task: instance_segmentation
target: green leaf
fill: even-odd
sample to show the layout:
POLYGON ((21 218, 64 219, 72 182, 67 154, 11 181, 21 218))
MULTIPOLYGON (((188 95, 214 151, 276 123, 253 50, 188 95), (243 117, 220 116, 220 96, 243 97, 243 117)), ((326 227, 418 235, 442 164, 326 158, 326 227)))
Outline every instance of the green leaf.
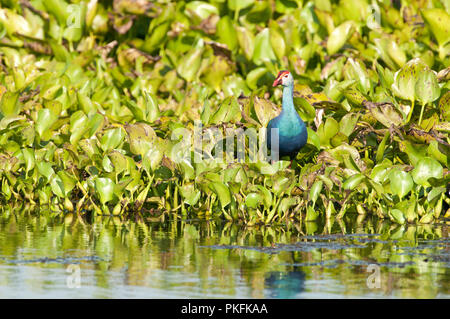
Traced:
POLYGON ((355 174, 348 178, 343 184, 343 188, 346 190, 353 190, 364 180, 365 176, 362 174, 355 174))
POLYGON ((424 71, 428 70, 428 66, 424 63, 418 58, 415 58, 406 63, 402 68, 395 73, 394 78, 394 82, 392 88, 394 94, 403 99, 411 101, 415 100, 416 96, 415 88, 420 76, 424 71))
POLYGON ((411 174, 413 178, 415 183, 426 187, 430 186, 428 179, 433 177, 438 179, 443 177, 443 169, 438 161, 429 157, 424 158, 420 159, 415 167, 412 171, 411 174))
POLYGON ((346 42, 351 36, 353 32, 353 22, 351 21, 346 21, 334 29, 330 35, 327 42, 327 50, 329 55, 332 55, 339 51, 346 42))
POLYGON ((254 109, 259 121, 263 127, 266 127, 269 121, 277 115, 277 112, 274 105, 268 100, 255 97, 254 104, 254 109))
POLYGON ((131 125, 126 125, 125 129, 128 135, 128 140, 130 145, 130 149, 133 154, 144 156, 147 152, 152 146, 153 140, 157 137, 152 127, 147 124, 141 123, 131 125))
POLYGON ((3 116, 11 116, 18 115, 20 111, 19 94, 19 92, 5 92, 1 98, 0 105, 0 111, 3 116))
POLYGON ((320 142, 321 145, 325 145, 330 146, 330 141, 339 131, 339 125, 337 121, 334 118, 330 117, 323 123, 321 123, 317 131, 317 135, 319 136, 320 142))
POLYGON ((316 112, 315 108, 304 98, 300 97, 294 97, 294 104, 295 106, 300 108, 304 113, 303 117, 301 117, 305 120, 312 120, 315 118, 316 112))
POLYGON ((51 136, 49 130, 53 124, 57 121, 58 117, 56 114, 49 109, 42 109, 38 111, 38 115, 36 123, 36 131, 42 139, 47 139, 51 136), (45 135, 44 137, 44 133, 45 131, 45 135))
POLYGON ((401 210, 397 209, 391 209, 389 212, 389 217, 395 222, 402 225, 403 224, 405 223, 405 218, 401 210))
POLYGON ((97 193, 102 204, 104 204, 110 201, 114 198, 114 193, 115 183, 109 178, 103 178, 97 177, 95 180, 95 189, 97 193))
POLYGON ((428 69, 421 72, 415 86, 415 95, 417 100, 424 104, 430 103, 438 99, 440 95, 440 88, 437 81, 437 78, 434 72, 428 69))
POLYGON ((271 206, 272 205, 272 201, 273 197, 271 192, 268 189, 261 185, 256 185, 256 188, 261 192, 259 193, 263 195, 263 200, 264 204, 267 208, 271 206))
POLYGON ((199 200, 201 196, 201 194, 200 190, 196 189, 195 188, 194 184, 184 184, 180 189, 180 193, 183 198, 184 198, 184 202, 192 206, 196 205, 196 204, 199 200))
POLYGON ((26 173, 27 173, 35 167, 35 158, 34 151, 33 149, 25 148, 21 150, 24 158, 25 164, 26 173))
POLYGON ((268 28, 264 28, 261 32, 258 33, 255 39, 255 45, 252 60, 256 65, 260 65, 269 62, 276 61, 276 57, 270 42, 270 36, 268 28))
POLYGON ((143 158, 142 163, 143 167, 147 170, 147 172, 153 171, 159 167, 162 160, 164 154, 163 149, 160 144, 153 143, 151 148, 147 151, 143 158))
POLYGON ((101 114, 95 113, 89 117, 88 125, 89 129, 89 133, 88 131, 89 138, 93 136, 102 129, 104 125, 105 119, 101 114))
POLYGON ((77 180, 67 172, 63 170, 62 170, 57 173, 57 174, 61 180, 63 185, 64 193, 65 197, 66 196, 72 191, 76 184, 77 180))
POLYGON ((200 1, 193 1, 186 4, 186 10, 192 11, 193 12, 203 20, 208 18, 211 14, 219 14, 218 8, 213 5, 206 2, 200 1))
POLYGON ((228 0, 228 6, 230 10, 235 11, 239 11, 246 8, 250 7, 256 1, 254 0, 228 0))
POLYGON ((249 193, 246 197, 245 201, 245 205, 250 208, 256 209, 263 201, 263 197, 261 194, 257 193, 249 193))
POLYGON ((438 8, 433 8, 429 9, 420 10, 425 22, 428 24, 429 28, 436 39, 439 45, 439 46, 443 46, 450 41, 450 15, 444 9, 438 8))
POLYGON ((256 68, 249 72, 246 79, 246 83, 250 89, 255 90, 262 84, 261 82, 266 74, 268 74, 268 70, 264 67, 258 67, 260 68, 256 68))
POLYGON ((376 105, 374 104, 369 104, 369 108, 370 112, 373 116, 375 118, 382 124, 386 127, 390 128, 392 125, 397 126, 402 125, 404 121, 401 113, 392 105, 387 103, 386 103, 376 105))
POLYGON ((414 183, 412 178, 408 172, 397 170, 399 169, 393 169, 389 174, 390 186, 391 190, 394 194, 398 195, 400 199, 401 199, 411 191, 414 185, 414 183))
POLYGON ((308 206, 306 210, 306 216, 305 221, 316 221, 319 216, 319 211, 315 210, 313 206, 308 206))
POLYGON ((144 120, 148 121, 149 122, 153 122, 159 119, 160 115, 160 112, 156 98, 154 95, 144 90, 143 95, 144 95, 145 103, 145 109, 146 111, 144 120))
POLYGON ((315 146, 317 150, 320 150, 320 140, 318 134, 314 131, 308 127, 307 126, 307 130, 308 138, 307 143, 315 146))
POLYGON ((219 37, 219 42, 226 44, 228 48, 233 52, 236 48, 238 44, 238 36, 235 29, 233 22, 230 17, 226 15, 221 18, 217 24, 217 34, 219 37))
POLYGON ((386 145, 387 142, 390 136, 390 132, 388 131, 386 131, 385 135, 382 140, 377 149, 376 156, 376 162, 379 163, 383 160, 383 156, 385 151, 386 145))
POLYGON ((273 49, 276 56, 280 61, 285 55, 286 53, 286 45, 284 37, 283 31, 277 23, 273 20, 272 19, 269 23, 269 34, 270 44, 273 49))
POLYGON ((228 205, 231 201, 231 196, 229 188, 223 183, 221 182, 213 182, 210 187, 212 188, 211 190, 217 195, 221 204, 222 208, 223 208, 228 205))
POLYGON ((198 77, 198 72, 200 68, 201 63, 201 59, 203 52, 203 48, 193 48, 181 58, 179 63, 177 67, 177 71, 180 76, 187 81, 191 82, 198 77))
POLYGON ((58 175, 54 175, 50 182, 51 189, 54 194, 61 198, 65 197, 64 194, 64 187, 63 183, 61 179, 58 175))
POLYGON ((85 115, 83 111, 79 110, 71 115, 70 120, 70 132, 72 133, 70 137, 70 142, 75 145, 80 139, 87 131, 89 129, 88 124, 88 119, 86 115, 85 115))
POLYGON ((122 129, 120 128, 117 128, 113 129, 107 130, 100 140, 100 145, 104 152, 106 152, 112 150, 116 148, 121 144, 123 140, 125 135, 122 129))
POLYGON ((255 38, 252 32, 246 28, 242 27, 236 27, 238 41, 240 47, 244 54, 246 59, 249 61, 252 59, 254 51, 255 45, 255 38))
POLYGON ((310 192, 310 199, 313 203, 313 207, 314 206, 316 201, 322 190, 323 186, 323 181, 316 181, 312 186, 310 192))
POLYGON ((340 132, 341 132, 348 137, 352 134, 360 116, 361 115, 353 113, 349 113, 345 115, 344 116, 339 123, 339 128, 340 132))
POLYGON ((55 173, 52 167, 51 163, 42 161, 37 161, 36 164, 38 171, 42 176, 46 177, 48 181, 50 180, 53 175, 55 175, 55 173))

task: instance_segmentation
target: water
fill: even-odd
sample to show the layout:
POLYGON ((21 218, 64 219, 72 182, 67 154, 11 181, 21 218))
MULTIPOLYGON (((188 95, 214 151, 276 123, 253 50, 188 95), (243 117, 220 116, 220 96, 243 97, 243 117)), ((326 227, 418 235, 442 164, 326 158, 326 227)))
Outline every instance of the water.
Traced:
POLYGON ((241 225, 218 222, 193 221, 175 222, 126 221, 116 217, 98 217, 89 222, 78 216, 47 217, 25 213, 17 215, 7 214, 0 216, 0 298, 450 298, 450 240, 448 236, 448 224, 413 226, 398 226, 387 221, 363 220, 347 217, 344 221, 329 222, 324 225, 313 223, 292 223, 287 226, 247 228, 241 225))

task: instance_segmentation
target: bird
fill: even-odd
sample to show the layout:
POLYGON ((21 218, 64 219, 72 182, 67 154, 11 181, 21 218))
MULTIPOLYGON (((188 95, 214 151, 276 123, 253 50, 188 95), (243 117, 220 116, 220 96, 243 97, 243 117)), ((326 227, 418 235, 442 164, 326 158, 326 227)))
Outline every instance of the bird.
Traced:
POLYGON ((271 129, 278 129, 278 150, 279 158, 287 156, 291 159, 290 160, 294 159, 300 150, 307 142, 308 135, 306 125, 297 112, 295 108, 293 99, 294 79, 291 73, 286 70, 281 70, 273 83, 273 87, 280 85, 283 87, 282 103, 282 111, 278 116, 270 120, 267 126, 266 137, 267 148, 272 151, 272 160, 274 160, 274 151, 276 152, 276 145, 274 145, 274 150, 271 150, 272 144, 272 135, 276 133, 271 129))

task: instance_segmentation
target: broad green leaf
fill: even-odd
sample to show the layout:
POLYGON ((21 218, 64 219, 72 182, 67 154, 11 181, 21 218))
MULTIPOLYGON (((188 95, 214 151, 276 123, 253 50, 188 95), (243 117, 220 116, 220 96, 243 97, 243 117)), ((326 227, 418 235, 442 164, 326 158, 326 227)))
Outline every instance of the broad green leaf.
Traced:
POLYGON ((343 117, 339 123, 339 131, 341 132, 348 137, 352 134, 360 116, 359 114, 352 113, 348 113, 343 117))
POLYGON ((245 205, 250 208, 256 209, 259 205, 261 205, 263 201, 263 197, 261 194, 257 193, 249 193, 246 197, 245 201, 245 205))
POLYGON ((80 139, 88 130, 89 129, 88 124, 88 119, 84 112, 80 110, 72 114, 70 118, 70 132, 72 133, 70 137, 70 142, 73 144, 77 144, 77 143, 80 139))
POLYGON ((429 68, 418 57, 406 63, 402 68, 395 73, 394 78, 394 82, 392 88, 394 94, 403 99, 413 101, 416 97, 416 93, 415 88, 421 74, 429 68))
POLYGON ((335 136, 339 131, 339 125, 337 121, 334 118, 330 117, 324 123, 320 124, 320 125, 317 131, 317 135, 319 136, 321 146, 322 145, 330 145, 330 142, 331 138, 335 136))
POLYGON ((343 187, 346 190, 353 190, 364 180, 365 176, 362 174, 355 174, 350 177, 344 182, 343 187))
POLYGON ((322 190, 323 186, 323 181, 316 181, 312 186, 310 192, 310 199, 313 203, 313 207, 314 206, 322 190))
POLYGON ((426 70, 421 72, 415 86, 415 92, 417 101, 418 100, 423 104, 427 104, 434 101, 439 98, 440 94, 440 88, 438 84, 436 75, 430 70, 426 70))
POLYGON ((267 125, 271 119, 278 115, 275 106, 268 100, 255 97, 254 104, 254 109, 259 121, 263 127, 267 127, 267 125))
POLYGON ((26 173, 27 173, 35 167, 35 159, 34 150, 29 148, 25 148, 21 150, 24 158, 25 164, 26 173))
POLYGON ((237 35, 237 37, 240 47, 244 54, 247 60, 250 61, 252 58, 254 53, 255 43, 255 38, 252 32, 246 28, 242 27, 236 27, 237 35))
POLYGON ((261 85, 264 78, 268 73, 268 70, 264 67, 258 67, 249 72, 246 79, 246 83, 250 89, 255 90, 261 85))
POLYGON ((233 22, 229 16, 223 16, 219 21, 217 24, 217 33, 219 37, 219 42, 226 44, 228 48, 233 52, 236 48, 238 44, 238 36, 235 29, 233 22))
POLYGON ((89 118, 88 124, 89 130, 88 134, 90 139, 93 136, 102 129, 104 125, 105 119, 101 114, 96 113, 92 115, 89 118))
POLYGON ((269 28, 265 28, 260 32, 259 32, 255 38, 255 43, 253 55, 252 60, 256 65, 260 65, 269 62, 276 61, 276 56, 271 45, 270 40, 269 28))
POLYGON ((55 173, 52 167, 51 163, 42 161, 37 161, 36 164, 38 171, 42 176, 46 177, 48 181, 50 180, 53 175, 55 175, 55 173))
POLYGON ((281 60, 285 55, 286 53, 286 45, 284 37, 283 31, 276 22, 272 20, 272 21, 269 22, 269 34, 270 44, 277 58, 281 60))
POLYGON ((431 8, 427 9, 421 10, 421 13, 425 21, 429 26, 429 28, 432 33, 441 47, 450 41, 450 15, 444 9, 438 8, 431 8))
POLYGON ((397 169, 393 169, 389 174, 389 177, 391 190, 394 194, 398 195, 400 199, 401 199, 411 191, 413 187, 414 183, 412 178, 408 172, 402 171, 397 169))
POLYGON ((201 194, 200 190, 196 189, 194 184, 184 184, 180 189, 180 193, 183 198, 184 198, 184 202, 192 206, 196 205, 199 200, 201 196, 201 194))
POLYGON ((38 111, 38 115, 35 128, 36 128, 36 132, 38 133, 41 138, 50 137, 49 134, 45 134, 45 136, 44 137, 44 133, 50 133, 49 130, 53 124, 57 121, 58 117, 56 114, 49 109, 42 109, 38 111))
POLYGON ((177 71, 180 76, 187 81, 191 82, 198 77, 198 73, 201 63, 201 59, 203 52, 203 48, 193 48, 181 58, 179 63, 177 67, 177 71))
POLYGON ((130 145, 130 149, 133 154, 137 154, 143 156, 144 156, 151 147, 154 139, 157 137, 152 127, 146 124, 142 123, 138 123, 131 125, 126 125, 125 128, 128 136, 128 140, 130 145))
POLYGON ((228 0, 228 6, 230 10, 235 11, 239 11, 248 7, 254 4, 255 0, 228 0))
POLYGON ((332 55, 339 51, 346 42, 349 39, 353 32, 353 22, 351 21, 346 21, 334 29, 330 35, 327 42, 327 50, 329 55, 332 55))
POLYGON ((51 189, 54 194, 61 198, 65 197, 64 192, 64 187, 63 183, 61 179, 58 175, 54 175, 51 180, 50 183, 51 189))
POLYGON ((115 149, 123 140, 125 136, 124 131, 120 128, 114 128, 116 129, 111 129, 105 132, 100 141, 101 148, 102 148, 104 152, 106 152, 115 149))
POLYGON ((320 139, 317 133, 308 127, 307 126, 307 130, 308 138, 307 143, 311 144, 315 146, 317 150, 320 150, 320 139))
POLYGON ((64 192, 64 196, 67 196, 72 191, 76 184, 76 179, 67 172, 63 170, 62 170, 57 173, 57 174, 60 179, 62 183, 64 192))
POLYGON ((0 111, 3 116, 11 116, 18 115, 20 111, 19 92, 7 92, 2 95, 0 102, 0 111))
POLYGON ((95 180, 95 189, 100 200, 102 204, 105 204, 110 201, 114 198, 114 193, 115 183, 109 178, 97 177, 95 180))
POLYGON ((192 11, 202 19, 204 19, 208 18, 211 14, 215 14, 217 15, 219 13, 217 7, 213 5, 203 1, 193 1, 186 4, 186 10, 192 11))
POLYGON ((404 224, 405 222, 405 218, 401 210, 397 209, 392 209, 389 211, 389 215, 393 221, 399 224, 404 224))
POLYGON ((223 208, 228 205, 231 201, 231 196, 229 188, 223 183, 221 182, 214 182, 210 184, 213 192, 218 196, 220 203, 222 207, 223 208))
POLYGON ((436 178, 443 178, 443 169, 438 161, 429 157, 424 158, 420 159, 415 167, 412 171, 411 174, 414 180, 414 182, 425 187, 429 187, 430 185, 428 179, 433 177, 436 178))

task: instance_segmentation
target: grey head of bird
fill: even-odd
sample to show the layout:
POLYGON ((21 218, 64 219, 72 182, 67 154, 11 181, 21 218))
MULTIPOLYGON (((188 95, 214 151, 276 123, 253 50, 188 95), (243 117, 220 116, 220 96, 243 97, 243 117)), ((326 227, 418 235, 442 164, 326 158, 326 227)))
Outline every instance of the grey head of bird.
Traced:
POLYGON ((293 85, 294 81, 292 74, 288 71, 287 70, 283 70, 279 72, 274 82, 273 83, 273 87, 280 85, 284 86, 282 87, 286 87, 292 85, 293 85))

